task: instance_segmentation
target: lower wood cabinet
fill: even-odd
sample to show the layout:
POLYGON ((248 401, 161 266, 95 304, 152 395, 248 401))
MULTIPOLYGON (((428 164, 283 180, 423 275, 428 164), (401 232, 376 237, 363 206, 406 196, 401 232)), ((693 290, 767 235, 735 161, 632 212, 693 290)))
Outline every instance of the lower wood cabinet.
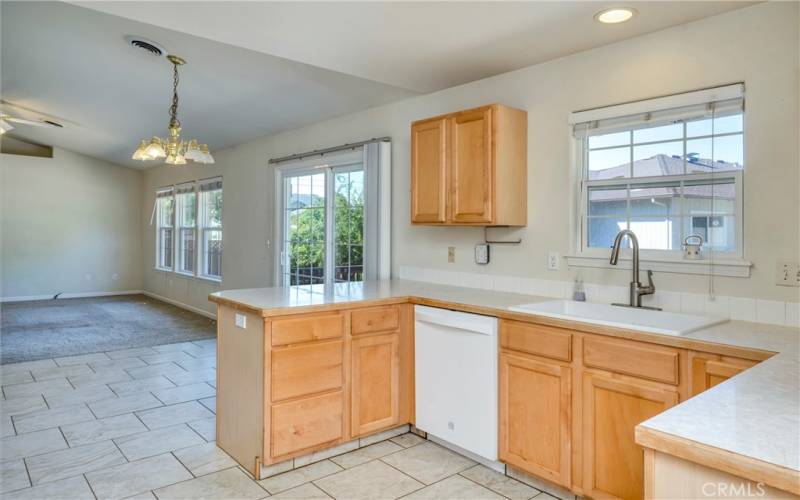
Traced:
POLYGON ((396 333, 359 337, 354 337, 351 344, 351 435, 357 436, 395 425, 400 423, 400 381, 401 371, 400 348, 400 335, 396 333))
POLYGON ((567 365, 503 353, 500 357, 500 435, 499 452, 501 460, 550 481, 570 488, 571 465, 570 456, 571 432, 571 368, 567 365))
POLYGON ((595 498, 641 499, 643 495, 644 469, 643 449, 635 443, 634 430, 636 425, 679 403, 679 394, 676 389, 658 387, 651 383, 628 378, 624 379, 601 373, 583 372, 583 444, 583 489, 586 495, 595 498))
POLYGON ((691 380, 690 389, 690 394, 693 396, 705 391, 755 365, 758 362, 739 358, 726 357, 708 353, 690 352, 690 359, 691 380))
POLYGON ((343 437, 343 396, 341 390, 333 393, 325 394, 290 402, 273 405, 271 409, 272 430, 271 435, 271 456, 277 458, 299 451, 312 448, 327 443, 335 442, 343 437))

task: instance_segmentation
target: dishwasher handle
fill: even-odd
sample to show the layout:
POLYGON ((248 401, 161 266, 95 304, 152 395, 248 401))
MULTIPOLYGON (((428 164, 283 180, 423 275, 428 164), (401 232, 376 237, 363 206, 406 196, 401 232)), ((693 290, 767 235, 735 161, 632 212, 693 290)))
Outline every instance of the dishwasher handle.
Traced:
POLYGON ((430 324, 444 326, 468 332, 486 335, 495 335, 497 330, 497 319, 493 317, 452 311, 444 309, 421 306, 415 306, 415 321, 430 324))

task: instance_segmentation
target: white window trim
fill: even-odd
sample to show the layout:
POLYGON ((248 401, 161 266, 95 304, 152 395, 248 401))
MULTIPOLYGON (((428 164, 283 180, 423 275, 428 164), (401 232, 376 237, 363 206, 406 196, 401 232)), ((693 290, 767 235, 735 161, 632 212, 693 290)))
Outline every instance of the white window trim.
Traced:
MULTIPOLYGON (((199 270, 203 267, 204 254, 200 246, 202 242, 201 238, 203 229, 200 228, 200 192, 199 187, 202 182, 217 179, 223 180, 222 176, 217 176, 210 178, 206 178, 199 180, 182 182, 156 188, 155 193, 172 189, 173 209, 172 240, 173 257, 173 264, 172 268, 159 267, 159 231, 157 197, 156 199, 153 214, 155 221, 156 232, 155 261, 154 270, 161 273, 165 273, 184 278, 199 280, 216 284, 222 284, 222 277, 212 276, 204 274, 199 270), (193 183, 195 195, 195 272, 189 273, 178 270, 179 252, 178 244, 179 232, 177 225, 177 187, 193 183)), ((214 230, 222 230, 222 226, 220 226, 214 230)))
MULTIPOLYGON (((377 197, 377 221, 372 221, 373 216, 367 210, 364 215, 364 256, 365 270, 372 246, 376 244, 377 258, 377 279, 388 279, 390 275, 390 224, 391 210, 390 187, 391 174, 389 165, 390 151, 388 147, 379 149, 380 158, 377 171, 371 172, 368 168, 368 149, 363 147, 353 151, 333 153, 321 159, 317 157, 299 160, 274 167, 274 230, 273 249, 274 274, 273 281, 275 286, 284 286, 284 269, 287 264, 283 249, 283 241, 286 230, 283 209, 285 193, 284 184, 284 177, 318 172, 320 168, 332 171, 347 171, 348 167, 358 164, 364 166, 365 206, 373 201, 370 197, 377 197)), ((332 241, 327 241, 326 246, 325 279, 326 283, 332 282, 328 275, 333 273, 333 260, 332 241)), ((326 213, 326 232, 332 234, 332 220, 333 204, 327 204, 326 213)), ((326 199, 333 199, 333 182, 326 182, 326 199)))
POLYGON ((175 268, 174 255, 175 251, 174 247, 175 241, 175 208, 174 204, 175 196, 175 185, 156 188, 156 196, 153 211, 153 215, 155 219, 155 270, 163 272, 172 272, 175 268), (173 200, 172 227, 173 231, 172 235, 173 243, 173 267, 165 267, 160 265, 161 236, 160 231, 161 227, 160 223, 159 202, 159 198, 158 193, 167 191, 171 191, 173 200))
MULTIPOLYGON (((221 231, 223 235, 223 255, 224 253, 224 223, 217 227, 209 227, 200 224, 203 218, 201 208, 201 201, 203 194, 200 188, 204 181, 210 181, 218 179, 222 180, 222 176, 208 179, 204 179, 196 182, 196 236, 197 252, 195 277, 208 281, 222 283, 222 276, 209 275, 205 273, 206 265, 205 236, 205 231, 221 231)), ((223 218, 224 216, 224 193, 223 195, 223 218)))
MULTIPOLYGON (((568 266, 575 267, 631 269, 631 250, 622 249, 617 267, 609 264, 610 250, 601 248, 588 248, 584 246, 586 239, 586 208, 588 189, 584 189, 585 162, 588 152, 584 146, 584 139, 575 137, 573 125, 586 122, 691 105, 743 96, 743 84, 736 84, 723 87, 658 98, 574 113, 570 114, 568 132, 570 139, 570 163, 573 167, 570 176, 572 200, 570 214, 572 253, 566 256, 568 266)), ((741 171, 716 173, 715 178, 726 177, 736 177, 736 200, 735 207, 737 248, 735 252, 713 251, 713 258, 695 261, 683 259, 681 250, 640 250, 640 266, 658 272, 739 277, 750 277, 752 262, 744 259, 743 214, 743 175, 741 171)), ((710 178, 711 174, 686 174, 681 176, 612 179, 599 181, 592 181, 592 185, 607 185, 627 184, 633 181, 650 182, 710 178)), ((747 120, 745 115, 745 129, 747 120)))

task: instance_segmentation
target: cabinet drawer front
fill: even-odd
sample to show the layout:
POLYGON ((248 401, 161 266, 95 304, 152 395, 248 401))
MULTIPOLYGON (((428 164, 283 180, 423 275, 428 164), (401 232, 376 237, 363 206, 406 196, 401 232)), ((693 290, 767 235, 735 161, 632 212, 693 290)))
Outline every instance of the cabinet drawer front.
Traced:
POLYGON ((679 380, 679 353, 671 348, 642 343, 620 340, 604 340, 586 337, 583 341, 583 358, 585 366, 653 380, 678 386, 679 380))
POLYGON ((500 324, 501 345, 503 348, 541 356, 568 362, 572 359, 571 351, 572 335, 569 331, 558 328, 515 321, 502 320, 500 324))
POLYGON ((313 394, 342 387, 343 377, 343 350, 341 341, 316 343, 281 349, 273 350, 271 357, 271 375, 272 401, 278 401, 300 396, 313 394))
POLYGON ((285 318, 273 320, 271 328, 272 345, 275 346, 341 337, 343 332, 343 317, 338 313, 333 314, 305 315, 294 318, 285 318))
POLYGON ((272 422, 271 442, 272 446, 272 457, 278 457, 326 443, 338 440, 342 437, 343 421, 343 400, 342 391, 272 406, 271 412, 272 422))
POLYGON ((385 306, 352 311, 351 324, 352 334, 355 335, 366 333, 385 331, 393 331, 399 329, 400 315, 398 306, 385 306))

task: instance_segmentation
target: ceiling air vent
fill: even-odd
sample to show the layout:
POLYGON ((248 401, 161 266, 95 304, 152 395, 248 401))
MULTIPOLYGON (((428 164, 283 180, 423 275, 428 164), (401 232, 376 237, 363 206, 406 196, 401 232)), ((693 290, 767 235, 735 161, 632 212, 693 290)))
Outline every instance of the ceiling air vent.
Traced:
POLYGON ((166 55, 166 50, 159 44, 148 39, 136 36, 129 35, 124 38, 130 45, 156 56, 162 56, 166 55))

